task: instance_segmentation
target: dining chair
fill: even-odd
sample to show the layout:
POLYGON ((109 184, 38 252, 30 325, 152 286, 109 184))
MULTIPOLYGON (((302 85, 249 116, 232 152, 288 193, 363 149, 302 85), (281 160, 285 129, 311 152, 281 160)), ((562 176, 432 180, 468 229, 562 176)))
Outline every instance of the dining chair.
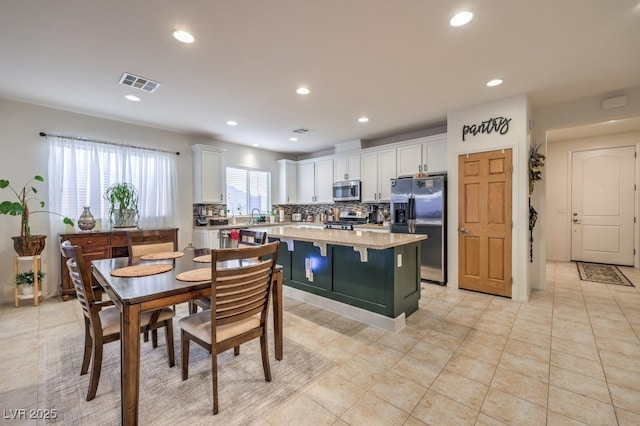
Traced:
MULTIPOLYGON (((244 247, 261 245, 266 243, 267 239, 267 231, 255 231, 247 229, 239 229, 239 236, 238 247, 244 247)), ((208 296, 207 297, 195 299, 189 302, 189 313, 193 314, 197 312, 198 308, 205 310, 210 309, 211 305, 211 300, 208 296)))
POLYGON ((180 319, 178 323, 181 330, 182 370, 182 380, 188 379, 189 345, 192 340, 212 353, 213 414, 218 414, 218 390, 217 355, 234 347, 234 355, 239 355, 240 344, 259 338, 263 368, 266 382, 270 382, 272 378, 270 369, 267 340, 267 321, 271 292, 279 245, 279 240, 270 244, 241 248, 212 250, 212 269, 211 292, 212 308, 180 319), (235 262, 231 265, 218 266, 218 262, 235 262))
MULTIPOLYGON (((84 352, 80 375, 86 374, 90 363, 92 361, 91 375, 86 400, 90 401, 95 397, 101 372, 103 352, 103 344, 120 340, 120 312, 111 301, 96 300, 91 285, 91 272, 90 265, 85 261, 80 247, 71 245, 68 241, 64 241, 60 247, 63 257, 68 258, 66 262, 71 280, 75 287, 77 298, 83 310, 85 326, 85 337, 84 352)), ((175 366, 174 344, 173 337, 173 318, 176 314, 169 307, 154 311, 141 313, 141 332, 149 331, 164 327, 169 361, 169 368, 175 366)), ((157 347, 157 340, 152 347, 157 347)))
POLYGON ((260 245, 265 243, 267 238, 267 231, 256 231, 248 229, 239 229, 239 237, 238 246, 251 246, 260 245))
MULTIPOLYGON (((126 238, 129 256, 132 262, 138 262, 141 256, 158 253, 173 252, 177 250, 177 242, 169 241, 162 241, 165 236, 160 230, 141 230, 139 231, 127 231, 126 238)), ((152 330, 152 341, 155 348, 157 345, 157 330, 152 330)), ((147 342, 149 337, 148 332, 144 332, 144 341, 147 342)), ((174 304, 173 309, 175 313, 176 308, 174 304)))
POLYGON ((138 231, 130 231, 126 233, 129 257, 137 261, 141 256, 149 254, 177 251, 177 242, 169 241, 162 241, 164 236, 161 231, 153 230, 142 230, 138 231))

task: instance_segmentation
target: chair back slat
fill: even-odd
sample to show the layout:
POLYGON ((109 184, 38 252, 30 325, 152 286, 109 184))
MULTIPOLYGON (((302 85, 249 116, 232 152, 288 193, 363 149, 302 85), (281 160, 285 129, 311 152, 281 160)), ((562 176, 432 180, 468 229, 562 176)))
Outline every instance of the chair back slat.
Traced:
POLYGON ((212 330, 215 334, 216 326, 233 323, 260 314, 262 325, 266 319, 271 292, 271 288, 280 242, 231 249, 212 250, 212 305, 216 307, 211 311, 212 319, 212 330), (231 260, 248 261, 240 263, 239 267, 217 269, 218 262, 231 260), (255 260, 269 258, 266 260, 255 260))
POLYGON ((95 299, 91 285, 91 273, 82 253, 80 246, 73 246, 67 241, 62 243, 60 248, 62 253, 67 259, 66 263, 69 271, 70 278, 75 288, 78 300, 81 305, 84 314, 92 323, 99 320, 93 312, 95 303, 95 299))

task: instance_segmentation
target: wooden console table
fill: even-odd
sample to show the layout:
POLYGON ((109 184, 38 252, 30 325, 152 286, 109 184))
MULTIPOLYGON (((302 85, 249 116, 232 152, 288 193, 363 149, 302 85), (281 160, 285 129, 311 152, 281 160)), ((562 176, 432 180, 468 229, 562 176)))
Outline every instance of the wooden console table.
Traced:
MULTIPOLYGON (((84 258, 89 263, 94 260, 129 256, 127 244, 127 230, 117 230, 113 231, 92 231, 60 234, 59 242, 69 240, 72 245, 76 245, 81 247, 84 258)), ((61 256, 61 276, 62 298, 65 301, 75 294, 75 289, 70 279, 65 259, 61 256)), ((177 228, 167 228, 165 229, 153 229, 153 231, 158 231, 153 238, 158 242, 174 242, 174 250, 178 251, 178 245, 177 228)), ((95 282, 92 284, 96 285, 99 283, 95 282)))

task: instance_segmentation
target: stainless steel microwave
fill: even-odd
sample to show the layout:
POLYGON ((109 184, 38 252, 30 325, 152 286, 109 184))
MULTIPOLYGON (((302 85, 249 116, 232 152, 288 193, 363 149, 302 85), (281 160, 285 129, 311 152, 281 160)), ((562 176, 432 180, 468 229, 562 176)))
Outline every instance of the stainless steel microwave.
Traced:
POLYGON ((333 201, 361 201, 361 181, 357 180, 352 180, 350 181, 345 181, 335 182, 333 185, 333 201))

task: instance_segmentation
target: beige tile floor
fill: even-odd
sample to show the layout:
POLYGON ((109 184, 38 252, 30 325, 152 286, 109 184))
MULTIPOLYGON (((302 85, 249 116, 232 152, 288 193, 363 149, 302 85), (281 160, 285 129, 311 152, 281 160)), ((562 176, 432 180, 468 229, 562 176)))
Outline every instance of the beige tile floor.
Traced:
MULTIPOLYGON (((424 284, 419 311, 408 318, 406 327, 394 335, 291 299, 285 299, 285 335, 335 361, 337 365, 299 393, 283 403, 265 421, 270 425, 296 424, 333 425, 516 425, 520 424, 543 425, 640 425, 640 293, 637 288, 581 282, 574 264, 549 262, 547 266, 547 291, 533 291, 528 303, 518 303, 503 298, 424 284)), ((11 395, 11 401, 0 400, 2 407, 38 408, 43 367, 39 358, 39 342, 70 327, 78 327, 82 317, 77 304, 48 300, 39 307, 25 306, 17 309, 10 305, 0 306, 0 395, 11 395), (7 391, 23 389, 21 393, 7 391)), ((640 270, 622 268, 627 276, 640 288, 640 270)))

